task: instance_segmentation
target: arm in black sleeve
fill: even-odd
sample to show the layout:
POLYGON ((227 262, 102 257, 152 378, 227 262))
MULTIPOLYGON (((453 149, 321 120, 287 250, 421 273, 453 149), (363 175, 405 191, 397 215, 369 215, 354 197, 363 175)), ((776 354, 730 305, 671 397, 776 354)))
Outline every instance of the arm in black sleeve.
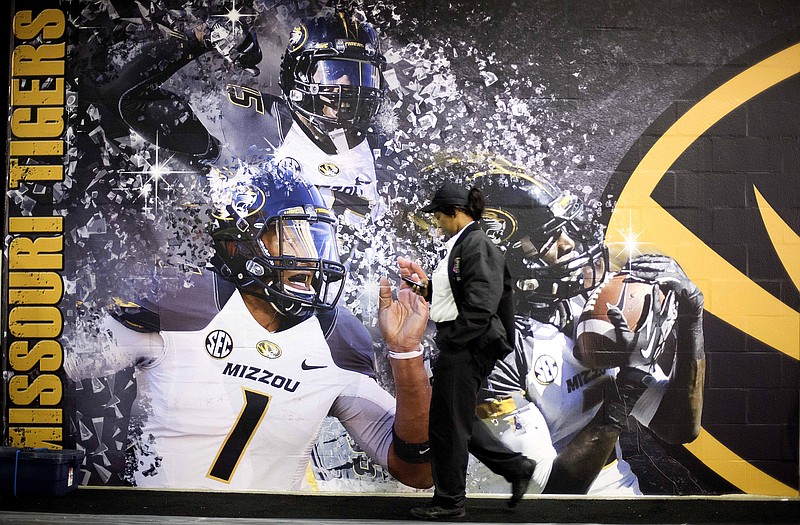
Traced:
MULTIPOLYGON (((704 349, 702 318, 702 301, 699 306, 693 309, 690 304, 683 310, 679 309, 676 355, 665 394, 649 426, 659 437, 669 443, 681 444, 691 442, 699 435, 701 424, 704 390, 706 363, 704 349)), ((684 299, 684 304, 690 302, 684 299)))
POLYGON ((667 388, 660 404, 648 426, 662 439, 670 443, 685 443, 693 441, 699 434, 701 426, 706 363, 704 347, 703 321, 704 299, 702 292, 688 277, 675 260, 663 255, 654 254, 639 256, 630 263, 631 271, 639 277, 656 281, 664 292, 674 292, 677 298, 677 337, 674 361, 667 388))
POLYGON ((216 158, 219 152, 217 141, 204 127, 187 102, 175 94, 159 86, 187 64, 207 51, 194 34, 187 35, 177 35, 144 45, 142 52, 126 65, 115 80, 96 88, 96 100, 101 109, 102 124, 107 131, 117 129, 116 135, 126 134, 128 129, 132 129, 146 140, 170 150, 210 159, 216 158))

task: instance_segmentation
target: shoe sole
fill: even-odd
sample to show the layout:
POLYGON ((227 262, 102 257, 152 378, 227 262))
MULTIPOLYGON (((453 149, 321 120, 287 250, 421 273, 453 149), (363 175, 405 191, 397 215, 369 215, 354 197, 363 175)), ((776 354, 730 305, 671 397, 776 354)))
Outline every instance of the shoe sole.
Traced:
POLYGON ((443 516, 438 516, 436 517, 423 514, 418 514, 411 511, 410 515, 416 519, 428 521, 437 521, 458 520, 462 519, 466 517, 466 511, 460 514, 443 516))

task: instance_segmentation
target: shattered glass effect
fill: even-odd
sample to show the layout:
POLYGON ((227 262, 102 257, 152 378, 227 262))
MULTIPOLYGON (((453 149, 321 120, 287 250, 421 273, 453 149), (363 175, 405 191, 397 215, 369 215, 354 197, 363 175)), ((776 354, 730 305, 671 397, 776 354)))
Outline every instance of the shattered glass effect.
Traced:
MULTIPOLYGON (((574 183, 576 172, 589 173, 594 159, 580 153, 595 131, 562 118, 545 80, 537 74, 536 62, 511 63, 464 40, 432 31, 418 32, 424 23, 387 0, 364 5, 353 1, 380 30, 387 63, 387 96, 372 137, 381 201, 362 226, 339 226, 339 243, 349 273, 341 303, 359 317, 374 336, 379 383, 392 393, 391 366, 381 347, 377 323, 378 281, 383 275, 396 279, 396 256, 412 257, 431 270, 440 258, 444 239, 430 226, 430 217, 416 213, 442 182, 443 171, 429 168, 451 157, 467 157, 479 163, 496 154, 579 194, 598 215, 603 208, 596 194, 605 181, 597 180, 597 186, 574 183)), ((163 278, 162 270, 177 268, 196 273, 211 257, 211 244, 203 226, 214 207, 207 179, 208 167, 190 158, 182 158, 132 132, 105 125, 95 96, 85 85, 107 83, 151 40, 194 26, 210 13, 228 13, 232 2, 183 2, 73 2, 71 39, 68 49, 72 78, 67 79, 69 125, 65 180, 52 188, 52 200, 67 223, 66 318, 65 340, 86 342, 77 347, 104 348, 95 321, 113 309, 112 297, 133 300, 146 294, 155 298, 188 285, 188 281, 163 278)), ((157 471, 159 459, 148 452, 153 436, 142 436, 138 421, 147 417, 147 401, 137 399, 133 367, 75 384, 76 412, 71 424, 78 446, 87 449, 87 461, 82 484, 130 484, 134 469, 157 471)), ((162 85, 183 98, 213 135, 218 131, 222 88, 228 82, 248 84, 265 92, 277 93, 277 63, 294 20, 314 9, 311 2, 288 1, 237 3, 236 7, 258 16, 246 21, 257 29, 265 56, 260 77, 254 79, 236 68, 230 60, 211 52, 191 62, 162 85)), ((315 455, 319 485, 365 491, 407 490, 364 456, 336 420, 326 420, 315 455)), ((13 205, 30 214, 49 195, 45 187, 24 184, 7 195, 13 205)), ((109 371, 119 366, 108 355, 81 356, 100 361, 97 369, 109 371)), ((422 343, 428 360, 435 355, 431 329, 422 343)), ((453 182, 470 185, 469 173, 451 174, 453 182)))

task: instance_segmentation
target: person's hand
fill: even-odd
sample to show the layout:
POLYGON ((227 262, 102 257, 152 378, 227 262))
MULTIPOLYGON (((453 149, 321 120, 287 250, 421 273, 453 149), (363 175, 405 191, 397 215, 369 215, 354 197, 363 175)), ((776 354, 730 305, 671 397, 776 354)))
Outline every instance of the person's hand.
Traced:
POLYGON ((605 423, 613 426, 621 430, 627 427, 627 420, 634 406, 649 385, 654 379, 652 375, 636 368, 622 367, 615 379, 608 380, 604 387, 603 418, 605 423))
POLYGON ((428 319, 428 307, 427 302, 407 287, 399 290, 397 296, 397 300, 393 300, 391 283, 385 278, 380 279, 380 292, 378 322, 381 334, 390 351, 400 353, 418 351, 420 344, 428 319))
POLYGON ((221 56, 254 76, 258 76, 260 72, 258 65, 262 59, 262 55, 256 33, 245 25, 240 23, 232 27, 224 23, 211 22, 206 26, 203 36, 203 41, 207 48, 213 49, 221 56))
POLYGON ((631 275, 640 279, 657 283, 664 293, 671 291, 677 296, 679 313, 680 317, 691 316, 697 317, 702 315, 704 300, 703 294, 689 278, 675 260, 667 256, 661 255, 649 254, 640 256, 629 262, 626 270, 630 271, 631 275))
POLYGON ((401 278, 408 279, 420 284, 416 286, 404 281, 401 284, 401 289, 405 289, 409 288, 415 293, 423 297, 427 296, 427 290, 429 279, 424 270, 414 261, 402 257, 398 257, 397 261, 401 278))
POLYGON ((674 292, 667 292, 662 302, 658 285, 653 283, 653 289, 642 313, 643 318, 639 322, 635 330, 631 329, 617 306, 609 304, 607 314, 609 320, 614 327, 618 354, 627 354, 629 359, 627 366, 653 365, 663 350, 665 341, 671 332, 677 317, 674 292))

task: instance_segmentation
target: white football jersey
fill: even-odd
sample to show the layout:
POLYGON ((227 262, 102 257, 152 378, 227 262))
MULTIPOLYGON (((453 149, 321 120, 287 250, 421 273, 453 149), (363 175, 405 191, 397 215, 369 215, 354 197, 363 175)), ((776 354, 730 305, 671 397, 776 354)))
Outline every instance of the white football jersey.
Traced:
POLYGON ((574 359, 572 352, 574 343, 553 325, 531 322, 518 340, 522 346, 516 351, 523 355, 528 367, 525 381, 527 397, 542 413, 548 425, 553 445, 558 451, 589 423, 596 413, 602 400, 602 379, 610 373, 606 369, 589 370, 574 359))
POLYGON ((367 140, 363 140, 353 148, 340 148, 336 154, 328 154, 323 151, 301 130, 297 124, 293 123, 281 145, 275 150, 275 158, 291 160, 291 164, 300 171, 303 178, 320 189, 329 207, 333 207, 336 199, 335 193, 362 199, 372 204, 378 201, 374 156, 367 140))
POLYGON ((278 97, 247 87, 230 84, 226 86, 227 100, 222 104, 221 127, 225 154, 220 163, 259 162, 268 156, 289 161, 296 171, 300 172, 305 180, 319 188, 329 207, 335 210, 341 223, 350 226, 358 226, 367 220, 367 216, 377 217, 384 213, 385 207, 379 199, 376 181, 375 160, 369 142, 366 138, 352 148, 348 145, 343 129, 332 130, 328 135, 338 151, 334 154, 325 153, 300 127, 293 119, 291 111, 284 101, 278 97))
MULTIPOLYGON (((541 492, 546 484, 555 455, 573 439, 595 416, 603 399, 602 385, 616 370, 589 369, 580 364, 572 355, 574 341, 552 325, 518 318, 516 350, 497 364, 482 395, 486 397, 519 394, 524 390, 524 397, 529 403, 524 406, 525 400, 518 404, 518 414, 511 425, 503 425, 501 439, 510 447, 537 461, 537 468, 529 492, 541 492)), ((616 446, 617 460, 604 467, 588 491, 590 495, 606 494, 627 495, 641 494, 636 477, 616 446)))
POLYGON ((363 422, 350 427, 359 443, 375 460, 385 464, 394 412, 394 399, 367 375, 337 366, 317 318, 312 317, 289 329, 274 333, 267 331, 252 318, 237 290, 205 328, 194 331, 162 331, 163 345, 161 354, 140 366, 138 402, 144 407, 144 421, 135 480, 140 487, 197 488, 217 490, 286 490, 302 488, 310 452, 324 418, 330 413, 345 421, 368 417, 373 428, 377 412, 389 423, 367 434, 358 431, 363 422))

